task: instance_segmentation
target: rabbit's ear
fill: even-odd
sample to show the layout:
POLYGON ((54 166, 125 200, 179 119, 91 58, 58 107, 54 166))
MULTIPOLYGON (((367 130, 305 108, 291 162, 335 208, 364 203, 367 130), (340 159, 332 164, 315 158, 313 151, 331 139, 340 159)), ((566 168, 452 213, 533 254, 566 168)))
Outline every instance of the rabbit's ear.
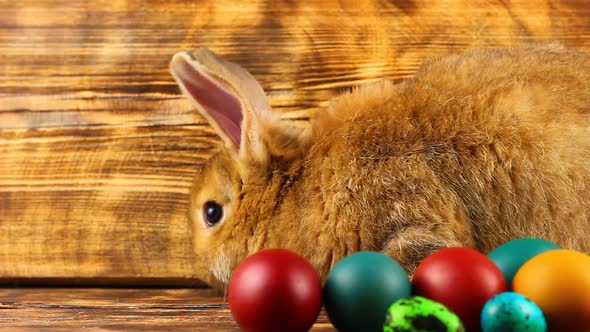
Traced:
POLYGON ((175 55, 170 64, 170 70, 182 91, 195 105, 199 111, 209 122, 223 139, 229 150, 241 159, 246 158, 253 158, 257 161, 268 161, 270 152, 263 139, 264 135, 263 130, 276 127, 280 120, 272 111, 262 87, 246 70, 235 64, 225 60, 206 48, 201 47, 190 52, 180 52, 175 55))

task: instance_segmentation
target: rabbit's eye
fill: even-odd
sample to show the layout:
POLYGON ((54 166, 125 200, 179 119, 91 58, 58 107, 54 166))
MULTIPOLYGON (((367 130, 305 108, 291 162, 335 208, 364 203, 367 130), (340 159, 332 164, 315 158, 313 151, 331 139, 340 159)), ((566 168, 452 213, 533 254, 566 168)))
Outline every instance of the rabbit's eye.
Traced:
POLYGON ((223 207, 218 203, 214 201, 209 201, 204 204, 203 209, 203 215, 207 228, 215 225, 222 219, 223 215, 223 207))

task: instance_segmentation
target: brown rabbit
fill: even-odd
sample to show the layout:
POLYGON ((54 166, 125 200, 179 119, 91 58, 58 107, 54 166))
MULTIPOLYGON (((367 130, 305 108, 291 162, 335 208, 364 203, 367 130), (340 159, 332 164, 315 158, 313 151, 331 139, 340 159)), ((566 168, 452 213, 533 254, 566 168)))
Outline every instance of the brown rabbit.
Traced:
POLYGON ((247 71, 204 48, 176 54, 171 63, 171 71, 184 93, 217 131, 225 143, 197 177, 191 192, 189 215, 194 226, 194 243, 200 266, 199 277, 217 288, 226 285, 235 266, 248 255, 267 247, 288 248, 306 257, 324 279, 335 263, 345 256, 360 250, 380 251, 398 260, 410 273, 425 256, 442 247, 465 246, 486 252, 511 239, 522 237, 542 237, 572 249, 590 251, 590 56, 555 44, 478 51, 436 58, 423 65, 413 78, 397 84, 384 80, 359 87, 335 99, 326 110, 319 111, 308 127, 296 126, 273 113, 262 88, 247 71))

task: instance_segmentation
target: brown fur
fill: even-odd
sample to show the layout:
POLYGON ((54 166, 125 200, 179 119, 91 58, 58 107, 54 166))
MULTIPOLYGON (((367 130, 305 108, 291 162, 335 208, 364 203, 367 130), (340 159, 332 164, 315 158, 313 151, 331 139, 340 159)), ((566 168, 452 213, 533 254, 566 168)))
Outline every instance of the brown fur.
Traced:
POLYGON ((199 277, 217 287, 225 286, 233 268, 248 255, 264 248, 285 247, 300 253, 312 263, 323 278, 338 260, 359 250, 381 251, 397 259, 410 273, 422 258, 438 248, 449 246, 469 246, 485 252, 510 239, 530 236, 547 238, 566 248, 590 251, 590 57, 556 44, 505 49, 483 50, 437 58, 423 65, 413 78, 396 85, 386 80, 359 87, 333 101, 327 110, 318 112, 307 130, 297 130, 288 123, 270 121, 259 128, 267 159, 240 158, 224 146, 196 178, 191 194, 190 216, 194 223, 195 249, 200 261, 199 277), (200 216, 202 205, 210 199, 225 204, 225 217, 220 225, 205 229, 200 216))

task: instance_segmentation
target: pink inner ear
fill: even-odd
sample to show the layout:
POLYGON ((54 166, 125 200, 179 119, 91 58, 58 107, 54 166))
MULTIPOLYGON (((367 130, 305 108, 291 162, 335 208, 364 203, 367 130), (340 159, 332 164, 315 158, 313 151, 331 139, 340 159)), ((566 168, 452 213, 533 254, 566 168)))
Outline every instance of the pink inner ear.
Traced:
POLYGON ((241 140, 241 126, 243 115, 242 105, 238 97, 228 88, 222 85, 224 83, 215 81, 210 76, 195 68, 186 62, 183 62, 182 69, 178 72, 182 73, 179 78, 186 90, 195 101, 202 106, 207 113, 236 145, 239 148, 241 140))

